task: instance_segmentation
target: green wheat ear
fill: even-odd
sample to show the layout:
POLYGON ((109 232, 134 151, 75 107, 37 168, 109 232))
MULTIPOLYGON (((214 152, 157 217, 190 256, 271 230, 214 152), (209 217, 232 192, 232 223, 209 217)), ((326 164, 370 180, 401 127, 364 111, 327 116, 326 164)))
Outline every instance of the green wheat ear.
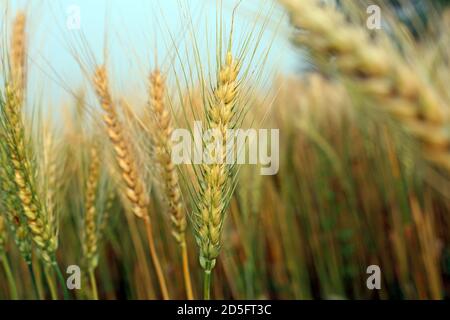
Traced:
POLYGON ((211 272, 215 265, 220 251, 222 230, 224 223, 224 218, 226 207, 227 198, 232 189, 232 182, 229 178, 230 174, 230 166, 226 164, 227 149, 226 134, 227 130, 232 127, 233 122, 237 114, 237 109, 238 85, 237 78, 240 70, 239 63, 235 60, 230 52, 228 52, 225 60, 218 72, 218 79, 216 87, 213 90, 213 96, 210 103, 207 108, 206 115, 210 128, 218 130, 222 143, 222 154, 210 150, 210 155, 211 159, 215 159, 217 164, 209 165, 204 165, 201 167, 202 175, 202 180, 200 194, 200 201, 198 208, 194 215, 194 221, 196 225, 197 235, 197 242, 200 247, 200 262, 203 269, 207 272, 211 272))
POLYGON ((30 234, 26 224, 20 200, 17 196, 17 192, 15 184, 12 179, 13 171, 4 152, 4 147, 2 144, 0 151, 0 208, 4 217, 4 221, 10 230, 19 251, 25 262, 29 265, 31 264, 32 246, 30 234))
POLYGON ((43 261, 48 265, 53 265, 56 246, 52 237, 50 224, 48 223, 45 205, 39 195, 37 184, 35 180, 35 166, 26 137, 26 132, 23 117, 23 110, 25 89, 26 67, 26 18, 24 13, 18 13, 13 24, 10 52, 10 76, 5 86, 3 101, 1 105, 2 131, 5 138, 3 143, 6 165, 6 174, 13 183, 9 187, 10 194, 21 204, 19 210, 12 212, 17 212, 15 219, 19 221, 20 238, 25 238, 28 233, 34 245, 38 251, 43 261), (22 228, 25 223, 27 232, 22 228))

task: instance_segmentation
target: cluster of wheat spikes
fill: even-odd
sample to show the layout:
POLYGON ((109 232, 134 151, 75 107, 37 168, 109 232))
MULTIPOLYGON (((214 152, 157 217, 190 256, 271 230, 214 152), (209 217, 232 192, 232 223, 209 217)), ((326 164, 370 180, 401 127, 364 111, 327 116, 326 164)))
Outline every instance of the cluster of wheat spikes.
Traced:
POLYGON ((374 101, 375 106, 382 108, 404 127, 417 142, 423 150, 422 154, 432 163, 450 172, 450 137, 448 133, 450 126, 450 114, 448 104, 429 82, 423 78, 417 67, 407 62, 398 50, 395 44, 388 41, 373 39, 365 25, 360 26, 348 21, 347 17, 334 6, 326 5, 322 2, 317 0, 280 0, 286 7, 290 15, 292 24, 300 29, 299 33, 295 36, 295 43, 306 47, 311 50, 311 55, 319 65, 332 64, 340 75, 353 82, 353 88, 363 94, 365 99, 374 101))
MULTIPOLYGON (((311 299, 315 298, 438 299, 449 297, 450 199, 449 73, 450 49, 448 34, 440 30, 449 25, 448 15, 433 15, 429 30, 422 28, 415 39, 388 6, 381 5, 388 29, 370 31, 364 25, 367 1, 345 2, 332 6, 321 0, 274 0, 274 7, 282 3, 292 19, 294 44, 305 49, 314 66, 307 74, 281 75, 266 83, 273 73, 264 71, 271 53, 270 26, 277 30, 284 25, 261 13, 243 29, 235 25, 237 8, 246 8, 239 2, 228 22, 220 0, 216 1, 216 32, 203 37, 186 11, 188 26, 178 40, 169 30, 174 49, 136 80, 145 90, 124 96, 116 87, 106 49, 103 64, 98 63, 85 38, 79 39, 83 49, 71 51, 92 87, 74 91, 75 100, 55 117, 50 106, 41 107, 30 90, 32 70, 25 13, 18 12, 1 50, 0 109, 0 298, 61 299, 187 299, 311 299), (278 160, 279 172, 271 177, 260 176, 263 165, 237 165, 238 153, 249 154, 250 141, 242 148, 229 148, 229 129, 276 128, 280 133, 278 160), (173 157, 179 146, 173 139, 178 126, 195 141, 198 121, 202 121, 202 135, 189 156, 201 155, 203 162, 178 165, 173 157), (81 289, 68 292, 61 270, 74 264, 81 266, 81 289), (366 267, 379 264, 383 277, 381 290, 367 290, 366 267), (215 41, 214 59, 209 51, 210 41, 215 41)), ((258 145, 259 161, 265 150, 258 145)))

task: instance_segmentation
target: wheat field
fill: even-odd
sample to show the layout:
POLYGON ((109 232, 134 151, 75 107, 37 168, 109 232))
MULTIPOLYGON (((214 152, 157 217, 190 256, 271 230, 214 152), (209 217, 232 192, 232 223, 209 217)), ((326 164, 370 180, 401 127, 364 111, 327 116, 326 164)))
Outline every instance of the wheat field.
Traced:
MULTIPOLYGON (((406 1, 373 1, 263 0, 251 10, 239 1, 216 0, 212 6, 215 13, 208 28, 188 12, 190 1, 178 1, 184 29, 181 34, 161 19, 149 34, 147 64, 130 55, 130 61, 117 61, 107 44, 99 51, 83 32, 63 40, 84 85, 69 82, 71 75, 48 60, 36 69, 41 54, 32 45, 45 48, 45 41, 32 39, 38 13, 25 6, 17 8, 8 1, 1 2, 0 103, 0 300, 32 299, 129 300, 168 299, 449 299, 450 293, 450 72, 450 10, 443 1, 424 1, 419 8, 406 1), (265 151, 276 171, 266 175, 268 161, 252 161, 250 137, 245 137, 244 150, 228 146, 229 130, 277 132, 264 150, 253 156, 261 160, 265 151), (213 135, 199 139, 201 162, 179 163, 174 156, 180 151, 174 136, 184 132, 195 140, 197 129, 214 131, 213 135), (297 68, 288 72, 278 69, 277 41, 285 41, 297 68), (375 4, 382 16, 380 28, 369 28, 367 8, 375 4), (381 288, 369 288, 370 266, 378 266, 381 288), (139 69, 141 78, 114 71, 116 64, 139 69), (40 83, 36 74, 53 75, 54 85, 40 83), (63 105, 49 106, 55 93, 64 97, 63 105), (138 82, 139 94, 120 84, 138 82), (248 163, 228 158, 231 153, 244 156, 248 163), (157 48, 167 47, 166 55, 159 54, 157 48)), ((98 34, 113 43, 120 42, 112 24, 98 34)))

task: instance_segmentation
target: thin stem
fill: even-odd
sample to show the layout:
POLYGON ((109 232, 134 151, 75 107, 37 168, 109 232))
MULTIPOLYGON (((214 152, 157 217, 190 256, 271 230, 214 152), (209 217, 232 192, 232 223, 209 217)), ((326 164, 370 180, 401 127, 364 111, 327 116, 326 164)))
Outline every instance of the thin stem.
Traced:
POLYGON ((89 274, 90 283, 92 291, 92 296, 93 300, 98 300, 98 292, 95 275, 95 271, 90 269, 89 274))
POLYGON ((29 271, 30 269, 35 280, 40 299, 42 300, 46 299, 46 291, 47 293, 46 280, 44 270, 45 266, 41 262, 39 258, 35 254, 30 262, 29 271), (41 276, 44 275, 44 277, 41 276))
POLYGON ((47 267, 44 267, 44 271, 46 278, 50 291, 52 300, 58 300, 58 296, 57 292, 56 287, 52 278, 50 272, 51 269, 47 267))
POLYGON ((205 270, 204 273, 204 300, 210 300, 210 296, 211 280, 211 270, 205 270))
POLYGON ((2 261, 3 266, 5 270, 5 272, 10 290, 12 300, 18 300, 18 294, 17 289, 14 278, 12 273, 11 268, 9 261, 5 252, 3 252, 0 258, 2 261))
POLYGON ((36 298, 40 300, 42 299, 41 296, 40 291, 39 291, 36 279, 33 268, 31 263, 27 263, 28 270, 30 274, 32 284, 33 288, 36 298))
POLYGON ((65 280, 58 263, 56 262, 56 258, 54 263, 53 266, 56 272, 57 276, 58 279, 63 290, 64 300, 70 300, 70 296, 66 286, 66 284, 65 280))
POLYGON ((129 214, 125 214, 131 235, 131 240, 137 256, 139 263, 138 267, 143 279, 142 284, 146 289, 145 293, 147 298, 154 299, 155 295, 155 290, 154 285, 151 278, 149 265, 148 264, 147 256, 143 245, 138 233, 138 230, 135 217, 129 214))
POLYGON ((182 260, 183 274, 185 284, 186 294, 188 300, 194 300, 191 280, 189 266, 188 254, 185 240, 183 240, 180 245, 181 249, 182 260))
POLYGON ((169 298, 168 290, 164 276, 156 250, 153 237, 153 234, 151 226, 150 219, 148 217, 144 218, 144 219, 146 230, 147 237, 150 253, 156 272, 161 291, 164 300, 168 300, 169 298))

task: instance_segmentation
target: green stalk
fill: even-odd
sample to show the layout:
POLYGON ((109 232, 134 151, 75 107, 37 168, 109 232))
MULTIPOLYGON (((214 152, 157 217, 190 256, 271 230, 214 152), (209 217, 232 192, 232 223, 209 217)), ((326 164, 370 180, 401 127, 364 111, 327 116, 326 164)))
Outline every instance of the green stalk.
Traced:
POLYGON ((96 281, 95 274, 94 270, 90 270, 89 272, 89 276, 92 292, 92 296, 94 300, 98 300, 98 291, 96 281))
POLYGON ((7 256, 5 252, 3 252, 0 258, 2 260, 2 264, 5 270, 5 272, 8 283, 10 290, 12 300, 18 300, 18 296, 17 289, 13 275, 11 269, 7 256))
POLYGON ((50 273, 51 268, 50 270, 48 267, 44 267, 44 272, 46 277, 47 283, 49 287, 51 295, 52 300, 58 300, 58 296, 57 292, 56 287, 50 273))
POLYGON ((56 272, 57 277, 63 290, 64 301, 65 300, 70 300, 70 296, 66 286, 66 284, 65 280, 58 263, 57 263, 55 258, 53 265, 54 268, 56 272))
POLYGON ((37 299, 41 300, 41 296, 39 292, 36 280, 32 266, 32 264, 31 263, 27 263, 28 271, 29 271, 35 296, 37 299))
POLYGON ((204 273, 204 300, 210 300, 210 296, 211 280, 211 270, 205 270, 204 273))

